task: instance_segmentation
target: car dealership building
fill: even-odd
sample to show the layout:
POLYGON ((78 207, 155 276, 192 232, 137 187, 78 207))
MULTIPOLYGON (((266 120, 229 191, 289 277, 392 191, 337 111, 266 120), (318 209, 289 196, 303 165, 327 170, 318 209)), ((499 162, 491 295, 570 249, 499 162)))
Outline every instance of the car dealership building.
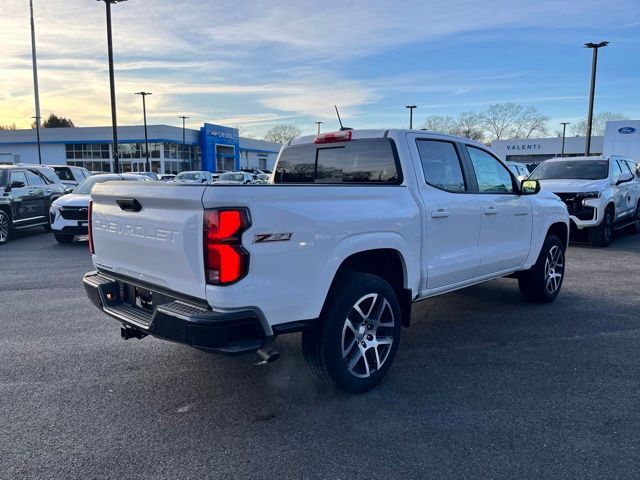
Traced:
MULTIPOLYGON (((281 146, 280 144, 261 140, 240 137, 236 128, 206 123, 199 129, 185 129, 183 142, 183 128, 166 125, 147 125, 150 169, 157 173, 170 173, 191 170, 226 171, 247 168, 272 169, 281 146)), ((93 171, 113 171, 112 127, 76 127, 72 128, 40 128, 42 163, 52 165, 72 165, 81 166, 93 171)), ((35 129, 0 131, 0 163, 38 163, 37 138, 35 129)), ((122 172, 144 171, 146 159, 144 126, 118 126, 118 150, 122 172)))
MULTIPOLYGON (((610 155, 615 154, 629 157, 638 163, 640 159, 640 120, 607 121, 604 136, 591 136, 591 155, 610 155)), ((505 160, 529 164, 537 164, 547 159, 562 155, 562 137, 552 137, 550 138, 497 140, 493 141, 491 146, 495 153, 505 160)), ((585 154, 586 137, 565 137, 564 157, 581 156, 585 154)))

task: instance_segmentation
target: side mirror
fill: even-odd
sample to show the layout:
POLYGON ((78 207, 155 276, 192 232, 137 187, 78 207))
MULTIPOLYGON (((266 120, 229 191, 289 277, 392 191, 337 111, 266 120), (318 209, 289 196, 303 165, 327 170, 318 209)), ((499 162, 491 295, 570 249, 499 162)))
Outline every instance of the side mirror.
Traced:
POLYGON ((541 186, 540 188, 540 183, 536 180, 524 180, 521 184, 521 195, 534 195, 540 192, 541 186))
POLYGON ((628 172, 622 172, 616 176, 615 186, 616 184, 616 186, 621 184, 632 180, 633 178, 632 174, 628 172))

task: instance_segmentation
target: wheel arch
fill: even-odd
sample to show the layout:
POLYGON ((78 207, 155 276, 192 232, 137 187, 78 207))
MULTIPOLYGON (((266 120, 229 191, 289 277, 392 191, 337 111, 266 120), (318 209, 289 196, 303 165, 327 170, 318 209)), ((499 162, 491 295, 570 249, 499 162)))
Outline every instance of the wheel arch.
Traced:
POLYGON ((346 271, 353 271, 372 274, 380 277, 389 283, 396 293, 400 304, 402 325, 408 327, 410 323, 411 307, 413 298, 412 277, 416 273, 411 270, 406 257, 397 245, 393 246, 389 245, 375 248, 365 248, 351 252, 343 257, 336 269, 327 292, 324 303, 326 304, 332 288, 341 272, 346 271))
POLYGON ((547 235, 554 235, 558 237, 562 243, 565 249, 567 248, 569 240, 569 227, 563 222, 557 222, 551 224, 547 230, 547 235))

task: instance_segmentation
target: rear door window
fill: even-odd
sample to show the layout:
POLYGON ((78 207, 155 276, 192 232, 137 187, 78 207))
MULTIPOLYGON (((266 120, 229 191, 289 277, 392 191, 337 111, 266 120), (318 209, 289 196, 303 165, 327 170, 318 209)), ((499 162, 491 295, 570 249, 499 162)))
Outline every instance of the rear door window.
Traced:
POLYGON ((29 170, 25 171, 27 179, 27 180, 30 186, 42 186, 45 184, 44 183, 41 177, 35 173, 29 170))
POLYGON ((451 192, 458 193, 467 191, 467 187, 463 176, 462 169, 459 157, 453 143, 444 141, 428 140, 418 139, 416 142, 426 183, 437 188, 451 192))
POLYGON ((293 146, 283 150, 274 178, 275 183, 308 183, 331 184, 401 184, 402 179, 394 147, 388 138, 355 140, 327 145, 319 145, 309 144, 293 146))

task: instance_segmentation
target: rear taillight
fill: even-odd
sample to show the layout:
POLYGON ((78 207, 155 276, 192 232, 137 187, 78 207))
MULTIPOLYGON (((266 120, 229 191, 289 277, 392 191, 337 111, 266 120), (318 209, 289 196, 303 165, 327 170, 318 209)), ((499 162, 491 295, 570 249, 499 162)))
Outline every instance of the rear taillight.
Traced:
POLYGON ((95 253, 92 231, 92 201, 89 202, 88 213, 88 241, 90 253, 93 254, 95 253))
POLYGON ((348 141, 352 139, 352 130, 343 130, 345 131, 331 132, 324 133, 316 135, 314 142, 315 144, 334 143, 348 141))
POLYGON ((227 285, 238 281, 247 274, 249 263, 249 254, 242 246, 242 234, 250 225, 249 213, 247 209, 241 208, 223 208, 219 209, 204 210, 204 265, 207 284, 216 285, 227 285))

